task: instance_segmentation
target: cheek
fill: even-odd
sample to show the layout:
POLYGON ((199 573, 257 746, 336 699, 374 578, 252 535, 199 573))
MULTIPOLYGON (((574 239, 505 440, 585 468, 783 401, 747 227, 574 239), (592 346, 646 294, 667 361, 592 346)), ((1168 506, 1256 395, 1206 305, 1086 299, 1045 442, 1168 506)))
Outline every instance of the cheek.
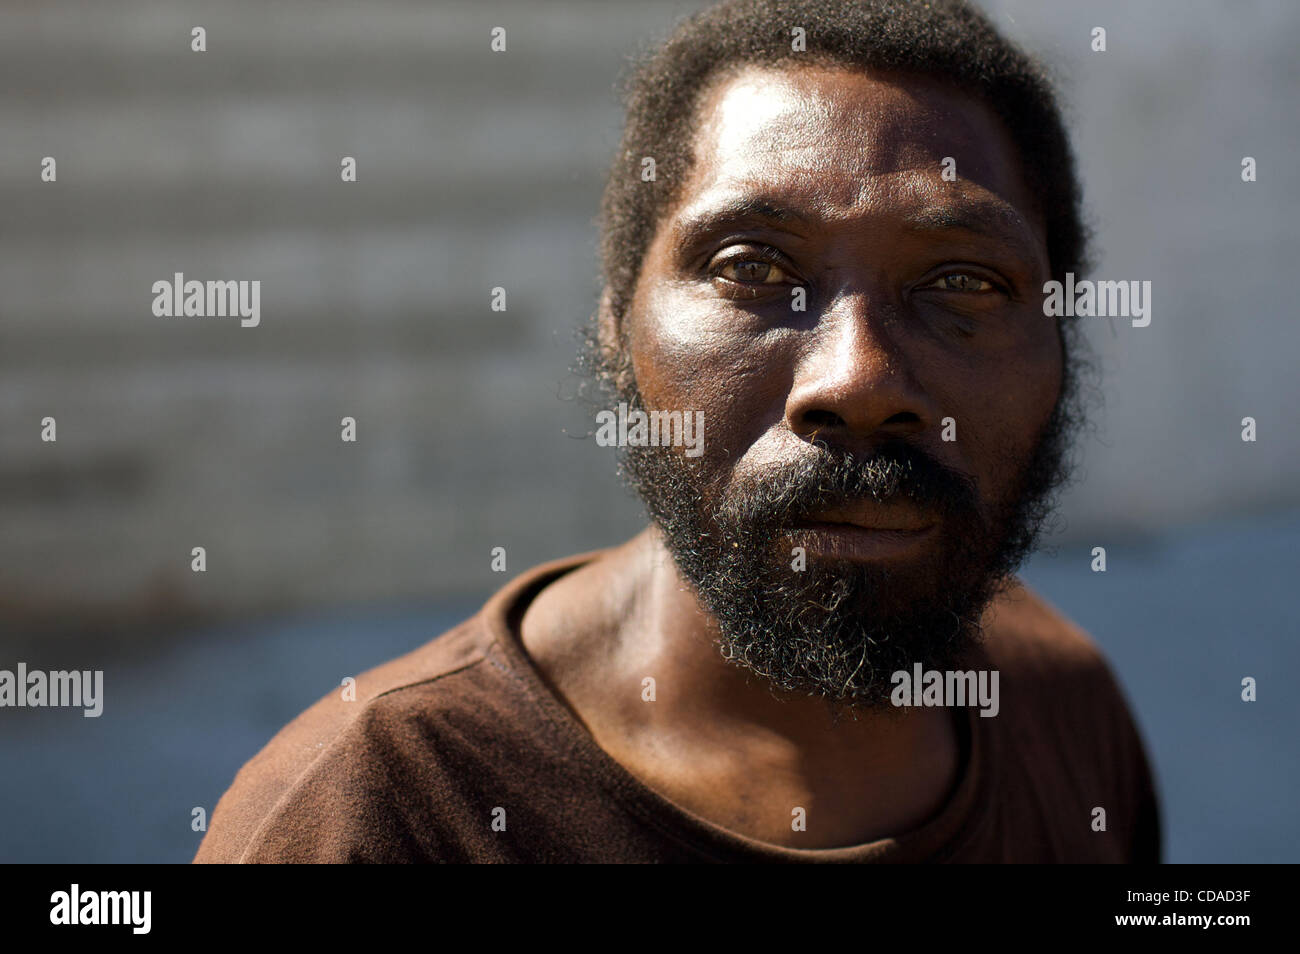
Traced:
POLYGON ((792 341, 779 330, 756 335, 752 329, 740 328, 688 296, 670 289, 659 292, 630 329, 629 342, 634 373, 645 403, 652 409, 703 411, 706 431, 705 454, 737 457, 783 416, 784 400, 792 381, 792 341))
POLYGON ((1036 442, 1053 411, 1062 382, 1062 368, 1058 342, 1053 340, 1019 352, 1011 359, 970 366, 949 378, 943 406, 961 409, 950 413, 957 421, 959 453, 963 459, 961 465, 975 476, 986 500, 1000 499, 1008 492, 1029 459, 1036 442))

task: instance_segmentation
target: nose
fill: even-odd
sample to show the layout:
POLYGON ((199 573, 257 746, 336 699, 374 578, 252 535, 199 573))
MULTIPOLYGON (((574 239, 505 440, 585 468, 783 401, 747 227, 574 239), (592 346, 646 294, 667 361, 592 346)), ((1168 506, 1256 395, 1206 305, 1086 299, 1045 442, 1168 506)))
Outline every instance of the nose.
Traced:
POLYGON ((912 437, 933 426, 938 419, 937 408, 916 377, 909 352, 899 345, 905 334, 900 315, 891 305, 874 302, 865 294, 842 295, 821 316, 799 358, 785 410, 786 423, 794 433, 807 439, 818 438, 850 448, 896 438, 912 437))

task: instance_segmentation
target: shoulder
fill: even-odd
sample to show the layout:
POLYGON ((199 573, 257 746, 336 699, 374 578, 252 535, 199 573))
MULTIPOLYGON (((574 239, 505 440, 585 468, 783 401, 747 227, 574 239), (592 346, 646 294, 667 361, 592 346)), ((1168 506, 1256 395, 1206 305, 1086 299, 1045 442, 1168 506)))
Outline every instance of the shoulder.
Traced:
POLYGON ((414 783, 409 776, 416 751, 426 756, 446 734, 438 725, 449 720, 466 732, 465 713, 487 717, 486 707, 467 700, 491 696, 489 685, 501 675, 492 662, 492 636, 479 614, 416 650, 358 676, 355 686, 334 689, 286 726, 241 769, 215 809, 195 862, 387 860, 401 857, 406 850, 403 792, 414 783))
POLYGON ((1092 637, 1022 580, 1015 578, 994 600, 987 609, 984 620, 986 628, 1001 650, 1029 656, 1050 656, 1062 662, 1095 660, 1101 655, 1092 637))
POLYGON ((1044 792, 1058 789, 1057 800, 1079 797, 1088 807, 1107 806, 1124 847, 1122 853, 1131 860, 1155 860, 1159 852, 1159 828, 1155 784, 1147 752, 1126 694, 1105 655, 1091 636, 1018 579, 989 607, 985 617, 984 664, 999 672, 1000 712, 990 728, 997 736, 1003 782, 1044 792))
POLYGON ((1000 671, 1004 680, 1013 680, 1025 691, 1070 693, 1104 691, 1110 703, 1119 687, 1106 657, 1091 636, 1023 582, 1017 579, 988 606, 983 621, 985 634, 984 649, 989 659, 1000 671))
POLYGON ((1091 636, 1018 578, 995 599, 985 613, 983 652, 989 667, 998 671, 1003 704, 1008 723, 1022 734, 1039 730, 1056 733, 1071 732, 1085 726, 1091 736, 1130 735, 1133 727, 1128 701, 1108 660, 1091 636))
POLYGON ((528 771, 563 761, 539 700, 540 689, 528 680, 527 663, 508 638, 521 608, 554 579, 600 554, 596 551, 546 563, 522 573, 495 593, 474 616, 414 651, 360 675, 348 696, 338 687, 292 721, 241 769, 215 809, 195 862, 481 860, 483 844, 456 834, 479 830, 486 788, 497 793, 530 784, 528 771))

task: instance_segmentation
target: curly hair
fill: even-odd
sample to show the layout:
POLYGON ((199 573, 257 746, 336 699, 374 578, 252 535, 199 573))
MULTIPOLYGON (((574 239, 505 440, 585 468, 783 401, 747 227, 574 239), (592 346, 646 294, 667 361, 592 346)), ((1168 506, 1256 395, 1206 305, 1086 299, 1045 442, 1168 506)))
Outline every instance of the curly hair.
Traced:
MULTIPOLYGON (((1043 66, 1000 35, 983 15, 962 0, 726 0, 682 21, 664 43, 643 54, 622 85, 627 121, 604 188, 599 215, 602 277, 614 322, 621 327, 640 275, 643 259, 663 216, 678 198, 691 166, 698 109, 706 93, 740 69, 754 65, 793 68, 803 65, 823 65, 914 74, 943 80, 987 104, 1004 123, 1019 154, 1022 175, 1044 218, 1049 265, 1053 279, 1086 272, 1089 236, 1082 219, 1081 194, 1073 156, 1054 89, 1043 66), (655 157, 656 179, 642 182, 638 168, 643 156, 655 157), (805 30, 806 51, 794 52, 791 41, 793 27, 805 30)), ((603 385, 624 392, 631 365, 625 347, 601 346, 594 322, 583 330, 585 345, 579 362, 603 385)), ((1060 322, 1067 404, 1076 399, 1083 367, 1076 324, 1060 322)))

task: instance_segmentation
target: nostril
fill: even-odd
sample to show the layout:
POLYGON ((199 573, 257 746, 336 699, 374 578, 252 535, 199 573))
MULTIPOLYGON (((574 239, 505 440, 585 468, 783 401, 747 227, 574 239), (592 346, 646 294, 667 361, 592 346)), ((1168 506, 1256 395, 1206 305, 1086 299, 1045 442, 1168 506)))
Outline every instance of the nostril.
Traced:
POLYGON ((809 427, 818 429, 830 427, 846 427, 846 421, 836 413, 825 410, 814 409, 805 412, 801 418, 809 427))
POLYGON ((886 425, 893 424, 909 424, 919 422, 919 416, 912 412, 900 412, 893 415, 884 422, 886 425))

